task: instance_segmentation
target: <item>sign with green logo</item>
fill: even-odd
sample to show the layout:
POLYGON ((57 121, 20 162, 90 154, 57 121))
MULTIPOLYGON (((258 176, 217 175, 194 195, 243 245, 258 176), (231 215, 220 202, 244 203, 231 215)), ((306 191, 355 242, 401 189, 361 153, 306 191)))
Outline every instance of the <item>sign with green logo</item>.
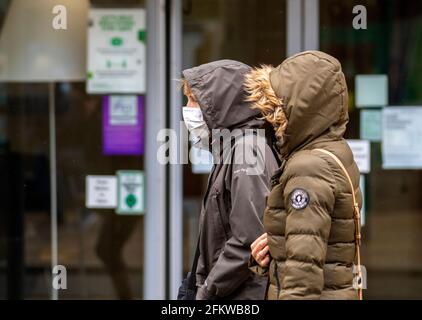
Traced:
POLYGON ((145 192, 144 175, 143 171, 131 170, 117 170, 118 190, 118 203, 116 212, 119 214, 143 214, 145 210, 145 192))
POLYGON ((87 89, 87 93, 102 94, 110 94, 114 93, 129 94, 144 94, 146 90, 146 17, 145 9, 137 8, 126 9, 114 8, 92 8, 89 13, 88 36, 87 89))

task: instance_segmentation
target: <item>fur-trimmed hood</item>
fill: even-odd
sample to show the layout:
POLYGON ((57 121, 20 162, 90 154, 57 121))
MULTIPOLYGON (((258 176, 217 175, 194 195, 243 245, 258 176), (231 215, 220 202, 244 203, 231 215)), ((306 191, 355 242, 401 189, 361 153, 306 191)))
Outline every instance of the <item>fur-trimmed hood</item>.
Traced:
POLYGON ((307 148, 311 148, 312 142, 321 141, 339 140, 343 138, 348 120, 348 95, 346 82, 339 61, 328 54, 318 51, 307 51, 295 55, 287 59, 277 67, 269 71, 267 66, 253 70, 247 77, 246 86, 250 94, 249 100, 253 102, 254 107, 262 112, 271 123, 271 118, 280 118, 280 114, 275 114, 282 112, 286 120, 283 129, 283 138, 279 146, 281 155, 286 158, 296 151, 307 148), (278 99, 278 104, 282 109, 275 107, 274 99, 278 99))

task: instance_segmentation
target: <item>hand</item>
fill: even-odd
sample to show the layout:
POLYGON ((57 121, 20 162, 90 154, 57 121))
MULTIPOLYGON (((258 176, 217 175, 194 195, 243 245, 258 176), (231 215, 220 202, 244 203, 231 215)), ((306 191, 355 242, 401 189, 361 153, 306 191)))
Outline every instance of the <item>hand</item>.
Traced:
POLYGON ((264 233, 251 244, 251 253, 255 260, 260 266, 264 268, 268 267, 270 259, 269 252, 268 242, 267 237, 267 233, 264 233))

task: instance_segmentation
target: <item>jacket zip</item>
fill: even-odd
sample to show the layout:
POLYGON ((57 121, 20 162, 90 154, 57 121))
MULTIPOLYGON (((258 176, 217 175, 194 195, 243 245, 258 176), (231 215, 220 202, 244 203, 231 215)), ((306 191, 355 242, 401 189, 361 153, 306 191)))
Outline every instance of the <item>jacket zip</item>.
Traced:
POLYGON ((219 203, 218 198, 220 196, 220 192, 216 189, 213 190, 215 190, 217 207, 218 211, 218 215, 220 220, 222 224, 225 235, 226 241, 229 239, 229 235, 227 230, 226 228, 226 224, 222 216, 223 212, 222 214, 221 208, 219 203))

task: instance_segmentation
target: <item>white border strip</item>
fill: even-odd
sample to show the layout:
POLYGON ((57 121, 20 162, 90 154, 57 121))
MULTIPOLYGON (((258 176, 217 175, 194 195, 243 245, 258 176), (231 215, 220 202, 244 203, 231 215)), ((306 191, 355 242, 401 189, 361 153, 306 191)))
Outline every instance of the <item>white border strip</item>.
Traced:
POLYGON ((146 207, 144 225, 144 299, 165 299, 166 292, 166 209, 166 175, 165 166, 160 164, 157 160, 157 152, 159 144, 156 138, 158 131, 166 126, 166 95, 165 78, 166 74, 165 47, 165 0, 147 0, 146 6, 147 10, 147 88, 145 114, 145 138, 145 162, 146 207))

